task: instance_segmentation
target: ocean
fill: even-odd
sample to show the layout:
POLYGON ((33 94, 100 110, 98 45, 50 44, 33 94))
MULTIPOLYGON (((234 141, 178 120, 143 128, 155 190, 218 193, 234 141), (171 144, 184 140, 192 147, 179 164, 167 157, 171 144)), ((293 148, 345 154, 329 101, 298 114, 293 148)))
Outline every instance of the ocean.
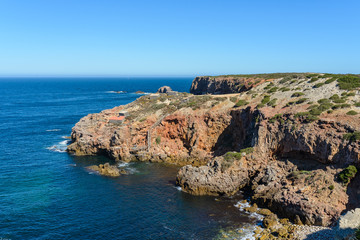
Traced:
POLYGON ((86 166, 102 163, 110 160, 100 156, 90 156, 78 157, 69 154, 65 151, 72 128, 81 117, 133 101, 140 96, 135 91, 154 92, 163 85, 167 85, 177 91, 188 92, 193 78, 163 78, 23 78, 0 79, 0 153, 0 239, 158 239, 221 239, 225 233, 239 231, 240 238, 248 238, 248 233, 256 224, 256 218, 248 215, 234 206, 242 199, 241 195, 233 197, 206 197, 192 196, 179 190, 175 185, 176 174, 179 167, 166 164, 138 162, 118 164, 132 173, 115 179, 97 175, 85 170, 86 166))

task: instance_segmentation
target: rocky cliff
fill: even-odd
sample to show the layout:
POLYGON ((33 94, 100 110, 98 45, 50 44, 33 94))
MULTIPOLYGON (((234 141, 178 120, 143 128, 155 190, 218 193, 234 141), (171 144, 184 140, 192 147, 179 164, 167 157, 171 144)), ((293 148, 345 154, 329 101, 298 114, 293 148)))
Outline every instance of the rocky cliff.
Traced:
MULTIPOLYGON (((184 165, 180 170, 177 177, 177 183, 186 192, 197 195, 231 195, 242 189, 246 190, 259 205, 269 208, 280 215, 303 223, 326 226, 332 224, 346 208, 360 206, 358 190, 352 186, 353 179, 359 178, 356 174, 347 172, 350 166, 360 167, 360 132, 360 122, 357 114, 360 98, 356 84, 347 84, 360 82, 357 76, 344 76, 324 74, 292 74, 242 77, 241 84, 231 84, 230 77, 221 78, 220 82, 226 82, 223 92, 240 91, 236 94, 196 96, 191 94, 179 93, 175 95, 161 94, 157 97, 143 96, 132 103, 85 117, 72 129, 72 144, 67 147, 69 152, 80 155, 104 154, 116 160, 129 161, 161 161, 184 165), (128 115, 124 121, 118 124, 110 123, 108 119, 116 115, 121 111, 126 111, 128 115)), ((202 93, 210 87, 200 87, 205 78, 195 78, 192 87, 194 94, 202 93)), ((218 87, 211 87, 212 92, 217 92, 218 87)))

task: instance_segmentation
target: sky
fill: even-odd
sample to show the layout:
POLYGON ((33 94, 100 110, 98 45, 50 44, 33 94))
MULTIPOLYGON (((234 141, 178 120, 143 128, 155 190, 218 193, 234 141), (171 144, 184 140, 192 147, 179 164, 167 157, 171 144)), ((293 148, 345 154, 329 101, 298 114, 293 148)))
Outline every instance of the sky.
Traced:
POLYGON ((0 0, 0 76, 183 76, 286 72, 360 73, 360 0, 304 0, 300 1, 278 0, 221 0, 177 0, 128 0, 0 0))

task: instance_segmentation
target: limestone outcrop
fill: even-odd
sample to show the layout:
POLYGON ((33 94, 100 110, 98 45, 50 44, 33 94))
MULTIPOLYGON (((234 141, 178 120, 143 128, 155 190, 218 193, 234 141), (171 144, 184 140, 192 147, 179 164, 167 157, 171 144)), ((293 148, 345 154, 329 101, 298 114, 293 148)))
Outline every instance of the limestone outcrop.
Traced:
POLYGON ((251 84, 248 83, 252 81, 248 78, 236 77, 196 77, 193 82, 190 89, 190 93, 197 95, 208 94, 221 94, 238 93, 249 90, 251 88, 251 84))
POLYGON ((232 77, 243 80, 237 82, 229 76, 217 78, 217 82, 209 85, 210 81, 199 78, 194 79, 192 90, 193 94, 212 93, 239 93, 223 95, 196 95, 181 93, 174 95, 160 94, 156 99, 146 95, 129 104, 86 116, 73 127, 71 136, 72 142, 68 147, 69 152, 78 155, 105 155, 115 160, 165 162, 183 165, 176 178, 177 184, 186 192, 196 195, 232 195, 241 189, 247 192, 259 206, 266 207, 282 217, 286 217, 298 223, 327 226, 336 222, 342 213, 350 208, 359 207, 358 176, 345 183, 340 180, 339 176, 349 164, 360 168, 360 121, 357 115, 360 98, 359 92, 340 89, 333 77, 325 75, 309 76, 301 75, 282 76, 273 80, 274 75, 266 77, 232 77), (122 123, 116 124, 109 122, 110 118, 124 111, 128 113, 122 123))

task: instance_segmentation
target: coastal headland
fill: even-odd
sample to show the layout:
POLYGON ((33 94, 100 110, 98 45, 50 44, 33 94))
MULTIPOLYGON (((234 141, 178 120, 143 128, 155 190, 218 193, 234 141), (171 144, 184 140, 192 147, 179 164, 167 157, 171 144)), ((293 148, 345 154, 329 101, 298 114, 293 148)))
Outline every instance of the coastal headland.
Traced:
POLYGON ((172 163, 183 166, 174 178, 183 191, 195 195, 232 195, 242 189, 251 195, 251 204, 270 210, 263 212, 267 217, 269 240, 275 230, 281 235, 281 228, 270 229, 275 226, 272 222, 280 222, 278 218, 286 218, 298 225, 334 226, 343 213, 360 207, 360 175, 356 173, 360 166, 360 92, 360 75, 323 74, 315 73, 276 73, 270 74, 213 76, 195 77, 189 93, 181 93, 162 88, 159 93, 144 95, 132 103, 85 116, 73 127, 71 136, 72 142, 68 147, 68 152, 77 155, 104 155, 117 161, 143 161, 172 163))

